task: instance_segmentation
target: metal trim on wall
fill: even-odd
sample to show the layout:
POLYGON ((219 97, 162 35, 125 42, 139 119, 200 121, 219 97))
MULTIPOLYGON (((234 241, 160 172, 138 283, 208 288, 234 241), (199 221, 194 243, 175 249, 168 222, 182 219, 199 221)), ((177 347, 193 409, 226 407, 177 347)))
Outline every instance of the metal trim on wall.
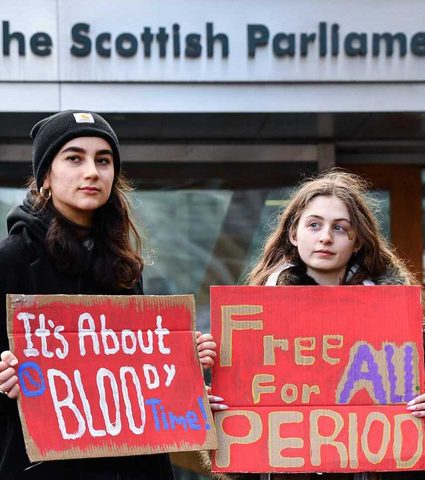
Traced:
MULTIPOLYGON (((318 145, 292 145, 260 144, 229 145, 219 144, 186 144, 121 144, 121 157, 123 161, 130 162, 208 162, 260 162, 264 161, 271 162, 317 162, 319 158, 318 145)), ((0 148, 0 161, 15 162, 28 162, 31 158, 31 146, 23 144, 2 144, 0 148)))

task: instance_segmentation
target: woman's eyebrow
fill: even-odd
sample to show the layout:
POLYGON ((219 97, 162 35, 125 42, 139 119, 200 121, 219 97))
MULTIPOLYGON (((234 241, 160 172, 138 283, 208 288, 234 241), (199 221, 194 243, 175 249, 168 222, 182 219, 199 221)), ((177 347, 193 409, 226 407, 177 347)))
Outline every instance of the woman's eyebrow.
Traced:
POLYGON ((97 150, 96 155, 109 155, 113 156, 113 154, 112 150, 108 149, 103 149, 98 151, 97 150))
POLYGON ((337 222, 344 221, 350 224, 351 226, 352 222, 348 219, 343 217, 336 219, 334 219, 334 222, 337 222))
POLYGON ((62 150, 61 153, 72 152, 81 153, 85 153, 85 149, 79 147, 73 146, 71 146, 67 148, 62 150))
MULTIPOLYGON (((86 150, 80 147, 75 146, 71 146, 61 151, 61 153, 73 152, 74 153, 86 153, 86 150)), ((96 155, 109 155, 113 156, 113 154, 112 150, 108 149, 104 149, 96 151, 96 155)))
MULTIPOLYGON (((351 226, 352 222, 350 220, 344 217, 340 217, 342 218, 337 218, 332 220, 333 222, 337 222, 344 221, 350 224, 351 226)), ((324 217, 323 217, 319 215, 311 214, 306 217, 306 220, 312 218, 317 219, 324 220, 324 217)))

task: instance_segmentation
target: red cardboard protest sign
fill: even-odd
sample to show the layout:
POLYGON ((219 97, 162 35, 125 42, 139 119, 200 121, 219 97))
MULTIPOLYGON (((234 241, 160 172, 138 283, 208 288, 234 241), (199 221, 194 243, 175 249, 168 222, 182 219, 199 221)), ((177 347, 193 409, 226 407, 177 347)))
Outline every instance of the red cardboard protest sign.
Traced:
POLYGON ((61 295, 41 296, 8 295, 8 326, 10 345, 20 362, 18 372, 20 387, 19 407, 28 455, 31 461, 69 458, 115 456, 216 448, 216 439, 196 348, 194 332, 194 302, 192 296, 71 296, 61 295))
POLYGON ((231 409, 215 414, 219 448, 213 455, 213 470, 220 472, 349 472, 425 469, 424 440, 424 422, 406 410, 406 403, 424 390, 422 330, 422 310, 420 302, 420 287, 386 286, 293 287, 211 287, 211 315, 212 333, 219 346, 219 358, 213 370, 213 393, 223 397, 231 409))

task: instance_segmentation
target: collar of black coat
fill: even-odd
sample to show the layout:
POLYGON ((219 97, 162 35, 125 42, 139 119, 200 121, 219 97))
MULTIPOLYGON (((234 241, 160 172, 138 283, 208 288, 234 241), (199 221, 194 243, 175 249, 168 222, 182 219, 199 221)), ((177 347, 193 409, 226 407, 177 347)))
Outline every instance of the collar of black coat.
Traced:
POLYGON ((285 269, 282 271, 278 278, 277 285, 313 285, 319 285, 312 277, 307 274, 306 267, 303 263, 298 265, 295 265, 285 269))
POLYGON ((82 226, 70 220, 58 211, 50 200, 43 208, 36 208, 34 204, 33 197, 29 191, 22 204, 11 211, 7 218, 7 225, 9 234, 17 233, 25 227, 31 232, 32 236, 44 241, 49 226, 53 218, 57 218, 64 224, 72 229, 76 238, 80 239, 84 239, 92 235, 92 229, 89 227, 82 226))

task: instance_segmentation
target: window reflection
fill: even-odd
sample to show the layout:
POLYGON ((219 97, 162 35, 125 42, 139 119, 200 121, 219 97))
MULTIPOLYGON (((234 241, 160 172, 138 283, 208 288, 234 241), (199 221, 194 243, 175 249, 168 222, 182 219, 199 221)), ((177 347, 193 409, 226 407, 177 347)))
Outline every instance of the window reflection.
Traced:
MULTIPOLYGON (((131 193, 130 200, 144 240, 143 254, 145 259, 144 282, 146 294, 175 294, 194 293, 196 302, 199 329, 209 330, 209 285, 221 285, 242 284, 251 265, 256 262, 266 237, 275 228, 279 214, 289 201, 293 186, 279 188, 225 189, 147 190, 137 190, 131 193)), ((10 210, 25 197, 25 188, 0 188, 0 235, 2 239, 7 234, 5 218, 10 210)), ((374 206, 383 234, 390 240, 390 196, 388 191, 377 190, 370 193, 371 202, 374 206)))
POLYGON ((391 210, 390 199, 390 192, 386 190, 374 190, 369 192, 370 204, 374 212, 379 224, 380 230, 383 235, 387 241, 391 242, 391 225, 390 214, 391 210))
POLYGON ((7 230, 6 219, 7 215, 13 208, 22 203, 23 200, 26 194, 26 188, 0 188, 0 239, 1 239, 7 236, 7 230))

